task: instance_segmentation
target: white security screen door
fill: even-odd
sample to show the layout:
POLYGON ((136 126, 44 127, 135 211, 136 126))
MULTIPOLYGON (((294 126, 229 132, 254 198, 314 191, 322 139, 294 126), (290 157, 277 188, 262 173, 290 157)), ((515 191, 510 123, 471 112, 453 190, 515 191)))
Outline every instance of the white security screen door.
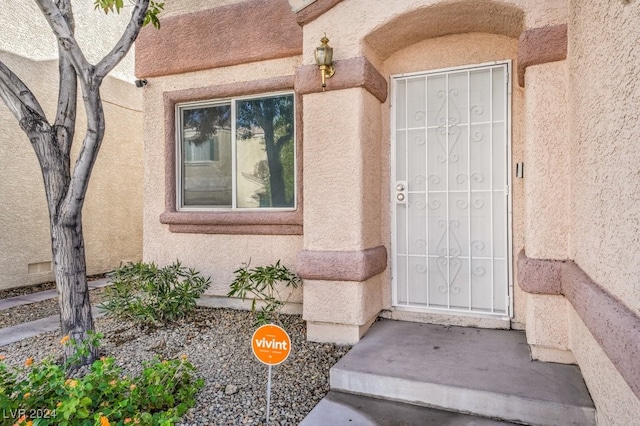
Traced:
POLYGON ((394 306, 420 310, 424 309, 485 315, 510 316, 510 266, 509 131, 510 86, 508 81, 509 64, 501 63, 481 66, 393 77, 393 152, 391 190, 393 214, 392 270, 394 306))

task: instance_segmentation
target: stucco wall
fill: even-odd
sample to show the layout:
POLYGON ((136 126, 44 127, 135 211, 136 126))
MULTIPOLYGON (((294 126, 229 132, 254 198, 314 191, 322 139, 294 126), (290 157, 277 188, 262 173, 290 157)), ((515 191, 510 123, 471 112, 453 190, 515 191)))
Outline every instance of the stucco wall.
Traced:
POLYGON ((552 63, 529 67, 526 73, 526 88, 527 92, 525 108, 527 112, 525 152, 525 172, 526 212, 526 244, 527 256, 540 259, 567 259, 569 201, 571 192, 569 181, 570 147, 567 122, 567 77, 565 60, 552 63))
POLYGON ((571 213, 570 256, 591 278, 640 314, 640 173, 638 166, 640 155, 640 82, 637 77, 640 66, 640 2, 602 2, 594 0, 576 1, 570 2, 569 61, 571 116, 571 213))
MULTIPOLYGON (((576 311, 584 308, 577 297, 588 293, 589 288, 583 286, 567 296, 576 306, 567 303, 567 313, 557 307, 562 296, 529 296, 527 334, 535 358, 558 360, 559 350, 569 348, 579 365, 597 408, 598 424, 623 425, 636 423, 640 402, 630 384, 638 383, 633 373, 623 366, 615 351, 628 352, 634 344, 605 340, 603 334, 620 333, 620 327, 628 327, 623 319, 624 304, 637 317, 640 313, 640 289, 638 285, 640 253, 640 184, 638 169, 640 124, 637 112, 640 101, 640 85, 636 79, 640 64, 640 49, 637 44, 640 33, 640 4, 635 1, 600 2, 596 1, 569 1, 568 34, 568 53, 566 61, 530 67, 526 74, 527 105, 527 166, 525 172, 527 187, 527 256, 544 259, 571 259, 580 268, 619 305, 604 304, 609 312, 599 314, 600 324, 581 312, 584 322, 576 311), (566 103, 567 108, 549 108, 566 103)), ((635 327, 625 331, 632 343, 637 336, 635 327)))
POLYGON ((356 88, 345 90, 306 95, 304 99, 305 165, 305 250, 360 250, 380 245, 380 193, 379 189, 380 117, 379 102, 365 90, 356 88))
MULTIPOLYGON (((640 1, 603 2, 595 0, 569 0, 569 39, 568 52, 571 159, 570 185, 571 189, 569 255, 593 280, 624 303, 636 314, 640 314, 640 175, 638 165, 640 154, 640 118, 638 111, 640 104, 640 83, 637 78, 640 67, 640 1)), ((579 363, 598 409, 600 424, 631 424, 637 421, 640 403, 619 376, 604 353, 598 347, 578 317, 574 314, 572 324, 572 349, 579 363)))
MULTIPOLYGON (((142 251, 142 115, 141 111, 142 93, 134 89, 133 85, 108 76, 104 81, 102 93, 107 126, 104 141, 92 174, 83 211, 83 220, 88 274, 104 273, 118 266, 121 261, 140 260, 142 251)), ((15 119, 4 104, 0 104, 0 126, 3 130, 0 139, 0 214, 0 288, 9 288, 52 280, 54 275, 50 272, 51 248, 47 208, 40 169, 35 155, 27 138, 15 119)), ((54 116, 57 94, 57 61, 33 61, 12 54, 0 53, 0 58, 19 75, 40 101, 48 117, 54 116)), ((72 165, 84 132, 85 115, 80 103, 72 165)))
MULTIPOLYGON (((144 142, 144 232, 143 255, 145 261, 152 261, 164 265, 179 259, 184 265, 195 268, 212 279, 212 285, 206 294, 222 296, 227 294, 234 276, 233 271, 250 260, 252 266, 266 265, 281 260, 284 265, 294 269, 297 252, 302 249, 302 237, 295 235, 240 235, 175 233, 169 232, 169 226, 160 223, 160 216, 165 210, 165 117, 163 93, 167 92, 206 87, 293 75, 300 62, 300 57, 283 59, 149 79, 149 83, 144 90, 145 129, 144 142)), ((301 291, 297 291, 289 301, 301 302, 301 291)))
POLYGON ((575 356, 592 398, 596 407, 597 424, 601 426, 625 426, 637 424, 640 411, 640 400, 634 394, 629 386, 618 372, 573 308, 568 305, 570 348, 575 356))
MULTIPOLYGON (((0 51, 4 51, 35 60, 50 60, 57 59, 57 44, 49 26, 35 2, 31 1, 5 1, 2 6, 2 12, 0 16, 0 51)), ((93 63, 99 61, 112 47, 116 43, 129 21, 131 8, 125 7, 120 14, 110 13, 106 17, 103 11, 94 9, 93 1, 79 0, 73 0, 72 5, 75 18, 76 29, 75 34, 78 42, 88 60, 93 63)), ((110 75, 121 79, 133 81, 133 73, 134 55, 129 53, 110 75)))

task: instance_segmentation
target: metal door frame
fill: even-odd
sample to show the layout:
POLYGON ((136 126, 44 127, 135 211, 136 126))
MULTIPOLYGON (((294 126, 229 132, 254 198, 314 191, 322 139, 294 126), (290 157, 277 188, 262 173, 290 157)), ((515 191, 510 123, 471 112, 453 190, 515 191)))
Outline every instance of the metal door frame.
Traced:
POLYGON ((395 310, 441 314, 469 316, 483 318, 496 318, 509 319, 513 318, 513 262, 513 211, 512 204, 513 200, 512 169, 512 60, 507 60, 459 66, 433 70, 390 75, 391 88, 390 93, 390 178, 389 185, 391 241, 391 276, 392 308, 395 310), (506 178, 507 186, 507 220, 506 227, 507 245, 506 249, 507 257, 507 315, 501 314, 476 312, 469 310, 445 309, 430 307, 404 306, 398 305, 397 298, 397 239, 395 186, 396 168, 396 88, 398 79, 414 76, 446 75, 458 71, 469 71, 499 65, 505 65, 506 71, 506 134, 507 162, 506 166, 507 174, 506 178))

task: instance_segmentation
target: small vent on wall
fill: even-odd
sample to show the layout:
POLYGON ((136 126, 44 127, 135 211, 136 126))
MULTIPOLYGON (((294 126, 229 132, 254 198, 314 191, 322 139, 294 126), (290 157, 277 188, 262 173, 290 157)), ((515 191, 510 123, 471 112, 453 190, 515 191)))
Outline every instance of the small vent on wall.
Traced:
POLYGON ((48 262, 44 262, 32 263, 28 264, 28 274, 37 273, 50 272, 52 269, 52 263, 53 262, 49 261, 48 262))

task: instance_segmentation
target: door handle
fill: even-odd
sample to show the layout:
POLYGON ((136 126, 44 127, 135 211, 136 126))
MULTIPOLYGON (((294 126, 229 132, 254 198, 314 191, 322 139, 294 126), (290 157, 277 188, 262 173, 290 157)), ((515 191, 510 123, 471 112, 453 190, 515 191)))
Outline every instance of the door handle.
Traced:
POLYGON ((395 202, 398 203, 402 204, 406 204, 407 196, 407 185, 406 181, 400 181, 396 183, 395 187, 396 191, 395 198, 396 198, 395 202))

